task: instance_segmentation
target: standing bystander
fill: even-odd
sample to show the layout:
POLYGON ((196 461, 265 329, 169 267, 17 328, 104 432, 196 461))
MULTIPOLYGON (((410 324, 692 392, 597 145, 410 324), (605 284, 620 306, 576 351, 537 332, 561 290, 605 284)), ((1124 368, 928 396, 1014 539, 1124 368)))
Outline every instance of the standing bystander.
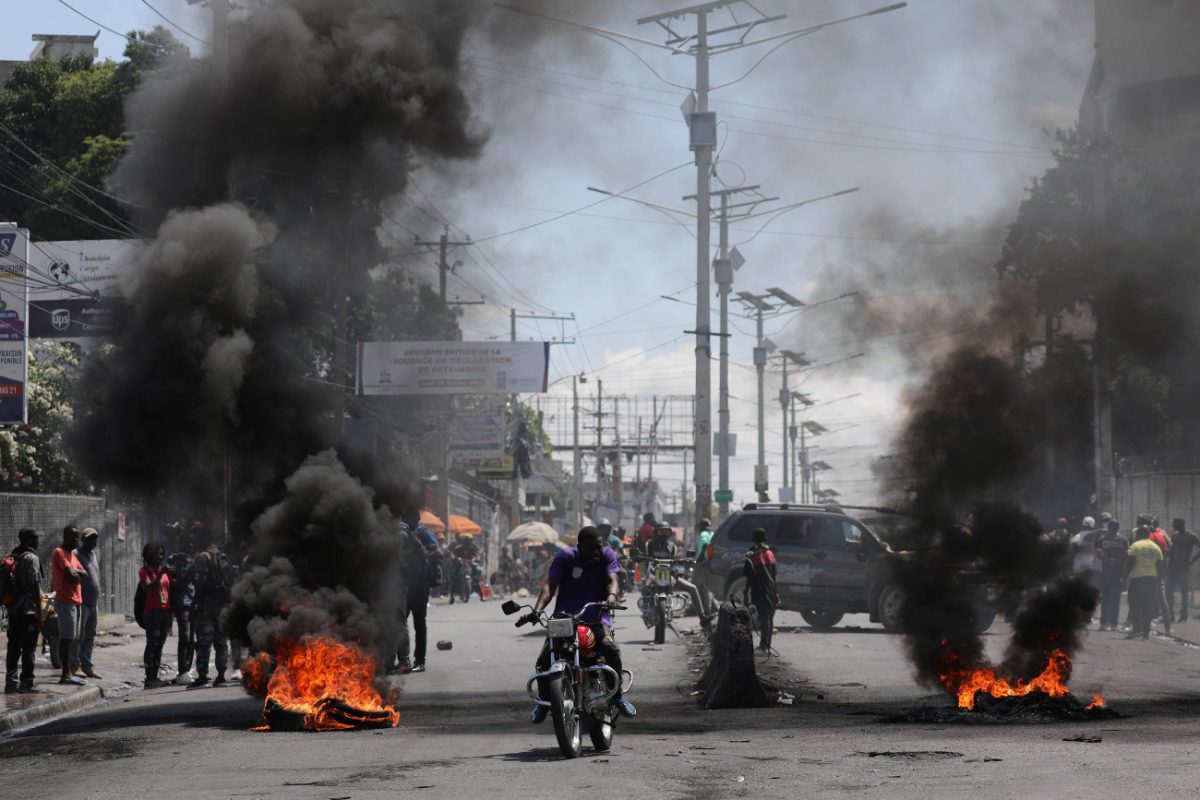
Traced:
POLYGON ((1129 599, 1131 622, 1131 630, 1126 638, 1148 638, 1152 621, 1158 611, 1161 580, 1164 571, 1162 550, 1149 537, 1150 531, 1147 525, 1142 525, 1135 531, 1135 541, 1129 546, 1127 570, 1129 581, 1129 599))
POLYGON ((19 530, 18 543, 10 555, 11 564, 3 564, 4 575, 0 575, 5 585, 3 593, 8 620, 5 693, 19 692, 30 693, 39 691, 34 684, 35 653, 42 620, 40 581, 42 577, 41 563, 38 554, 39 535, 33 528, 19 530))
POLYGON ((79 637, 74 643, 71 654, 71 673, 82 671, 83 675, 97 680, 103 677, 95 672, 92 659, 98 620, 98 609, 101 586, 100 581, 100 554, 98 548, 99 532, 94 528, 88 527, 82 530, 82 541, 75 553, 87 576, 82 580, 81 629, 79 637))
POLYGON ((227 578, 232 572, 232 564, 218 545, 211 540, 211 536, 206 529, 200 529, 195 534, 196 547, 199 551, 194 560, 192 581, 193 591, 192 623, 195 627, 195 659, 197 678, 189 684, 189 688, 198 688, 209 684, 208 671, 210 652, 215 651, 216 678, 211 684, 218 688, 226 683, 226 672, 228 661, 228 645, 220 624, 220 615, 231 599, 230 588, 227 578))
POLYGON ((81 634, 82 581, 88 576, 74 552, 80 541, 80 533, 77 527, 69 525, 64 528, 61 545, 53 552, 51 560, 52 588, 55 594, 54 605, 59 633, 58 652, 61 668, 58 684, 86 685, 86 681, 79 675, 71 674, 71 650, 74 642, 81 634))
POLYGON ((1200 555, 1193 557, 1193 552, 1200 543, 1200 537, 1187 529, 1185 519, 1175 518, 1172 523, 1174 533, 1172 537, 1173 546, 1167 558, 1166 569, 1166 589, 1168 613, 1174 616, 1174 597, 1177 590, 1180 595, 1180 607, 1178 622, 1188 621, 1190 598, 1190 578, 1191 566, 1200 555))
POLYGON ((777 570, 774 554, 766 544, 767 535, 764 528, 755 528, 752 534, 752 546, 745 555, 743 574, 746 580, 742 601, 748 606, 752 602, 757 611, 760 631, 760 640, 759 649, 764 652, 770 652, 773 628, 773 621, 775 610, 779 603, 776 584, 777 570))
POLYGON ((1095 540, 1095 549, 1099 564, 1101 601, 1100 630, 1116 631, 1120 618, 1120 602, 1124 578, 1128 542, 1119 532, 1120 526, 1118 521, 1109 519, 1095 540))
POLYGON ((144 565, 138 572, 138 595, 141 599, 146 640, 143 657, 145 675, 144 688, 151 689, 170 685, 158 678, 164 644, 171 630, 172 616, 170 605, 170 588, 171 580, 167 570, 162 564, 164 549, 160 543, 152 542, 145 545, 142 552, 144 565))

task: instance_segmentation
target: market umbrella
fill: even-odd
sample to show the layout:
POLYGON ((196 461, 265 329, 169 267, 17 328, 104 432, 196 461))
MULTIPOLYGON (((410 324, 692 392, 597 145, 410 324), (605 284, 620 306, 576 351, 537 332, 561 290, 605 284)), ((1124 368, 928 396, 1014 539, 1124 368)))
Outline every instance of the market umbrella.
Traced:
POLYGON ((450 529, 452 534, 479 534, 482 530, 481 526, 465 516, 450 514, 450 529))
POLYGON ((541 522, 529 522, 517 526, 510 532, 506 540, 511 543, 518 542, 543 543, 558 543, 559 535, 553 527, 541 522))
POLYGON ((420 513, 420 523, 435 533, 441 533, 445 531, 446 526, 437 516, 427 509, 423 509, 420 513))

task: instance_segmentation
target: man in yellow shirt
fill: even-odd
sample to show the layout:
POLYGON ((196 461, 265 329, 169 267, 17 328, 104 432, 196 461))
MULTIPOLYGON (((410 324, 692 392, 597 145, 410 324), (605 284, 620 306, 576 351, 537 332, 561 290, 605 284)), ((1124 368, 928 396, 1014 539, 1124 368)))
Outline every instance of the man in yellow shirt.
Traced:
POLYGON ((1132 629, 1126 638, 1148 638, 1151 622, 1158 611, 1162 577, 1164 572, 1164 556, 1159 546, 1149 539, 1149 528, 1144 525, 1137 527, 1133 544, 1129 546, 1127 563, 1128 591, 1132 629))

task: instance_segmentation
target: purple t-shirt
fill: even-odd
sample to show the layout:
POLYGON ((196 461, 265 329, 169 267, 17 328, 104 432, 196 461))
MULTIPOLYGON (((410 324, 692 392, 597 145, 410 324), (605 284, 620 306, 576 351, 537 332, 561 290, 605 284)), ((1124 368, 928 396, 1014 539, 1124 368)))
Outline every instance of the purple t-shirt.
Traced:
MULTIPOLYGON (((609 574, 623 571, 612 548, 605 547, 599 563, 589 564, 580 557, 577 548, 572 547, 559 550, 549 567, 548 580, 559 583, 556 598, 555 613, 575 614, 589 602, 601 602, 607 599, 608 592, 609 574)), ((585 616, 584 621, 590 623, 600 622, 611 627, 612 622, 610 613, 606 611, 601 615, 599 609, 591 608, 585 616)))

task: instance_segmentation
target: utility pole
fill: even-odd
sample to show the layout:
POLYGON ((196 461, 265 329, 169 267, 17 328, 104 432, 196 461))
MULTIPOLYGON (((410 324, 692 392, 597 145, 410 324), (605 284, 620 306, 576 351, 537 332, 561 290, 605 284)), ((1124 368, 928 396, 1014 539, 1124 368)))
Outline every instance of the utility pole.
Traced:
POLYGON ((582 482, 582 461, 580 447, 580 432, 578 382, 585 381, 587 377, 572 375, 573 424, 574 431, 573 448, 573 489, 572 493, 577 514, 577 523, 578 527, 583 527, 582 482))
POLYGON ((413 246, 434 247, 439 247, 439 259, 438 263, 439 275, 439 295, 444 304, 447 300, 447 274, 459 266, 461 266, 461 262, 448 263, 448 252, 450 247, 466 246, 474 244, 469 237, 462 241, 450 241, 449 236, 449 226, 444 226, 443 232, 437 242, 414 239, 413 246))
POLYGON ((208 5, 212 16, 211 51, 213 63, 219 87, 223 93, 228 84, 229 62, 229 48, 228 19, 231 5, 230 0, 187 0, 189 5, 195 5, 201 3, 208 5))
POLYGON ((710 185, 713 155, 717 142, 717 121, 715 113, 709 111, 709 91, 741 82, 749 72, 732 81, 712 87, 709 78, 709 60, 711 56, 776 41, 776 48, 788 42, 835 25, 903 8, 908 4, 903 2, 786 32, 751 39, 761 26, 784 19, 785 15, 767 16, 747 0, 710 0, 697 4, 637 19, 639 25, 654 23, 666 33, 665 43, 657 43, 644 38, 518 8, 501 2, 496 4, 497 8, 566 24, 611 40, 624 40, 663 49, 674 55, 689 55, 695 59, 695 86, 683 103, 682 110, 689 127, 689 147, 694 152, 697 171, 697 246, 696 250, 697 302, 695 334, 695 409, 693 430, 695 503, 697 518, 707 515, 711 501, 712 449, 710 354, 710 185), (725 9, 732 21, 710 31, 718 40, 710 42, 709 14, 725 9), (682 33, 675 30, 675 20, 695 15, 696 33, 682 33), (728 7, 739 6, 737 14, 728 7))
POLYGON ((791 501, 795 503, 795 487, 789 483, 788 417, 788 406, 791 399, 791 395, 788 385, 788 362, 790 361, 800 367, 810 366, 811 363, 804 355, 785 349, 780 351, 780 359, 782 363, 782 386, 779 396, 781 406, 782 428, 782 479, 779 492, 780 502, 787 502, 785 498, 787 489, 791 491, 791 501))

